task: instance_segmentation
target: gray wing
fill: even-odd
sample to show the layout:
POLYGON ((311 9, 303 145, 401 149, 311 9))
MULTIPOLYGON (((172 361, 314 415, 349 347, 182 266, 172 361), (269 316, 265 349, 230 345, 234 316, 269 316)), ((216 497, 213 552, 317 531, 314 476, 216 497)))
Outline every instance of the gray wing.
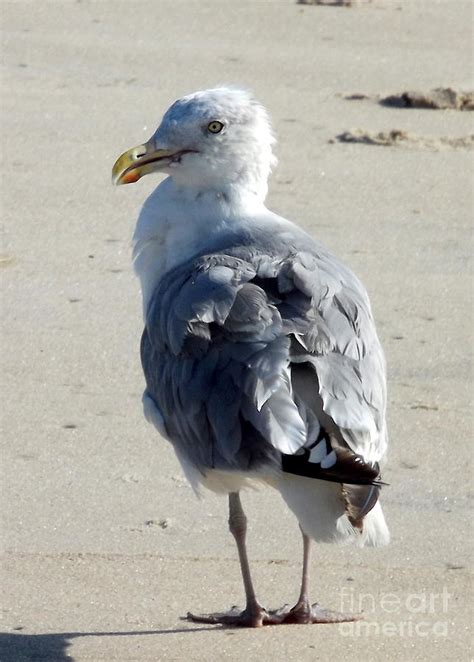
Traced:
POLYGON ((304 292, 307 297, 311 297, 311 309, 305 316, 309 323, 301 335, 295 335, 299 343, 293 343, 291 362, 312 366, 316 375, 323 412, 333 420, 345 442, 353 452, 362 456, 366 462, 373 463, 379 462, 385 453, 387 442, 385 417, 386 401, 386 380, 385 359, 376 332, 367 294, 362 285, 350 270, 329 254, 318 256, 299 253, 285 268, 293 290, 304 292))
POLYGON ((216 255, 203 258, 174 270, 163 279, 153 297, 148 312, 141 350, 148 394, 156 403, 163 417, 167 435, 181 454, 198 468, 244 469, 256 468, 263 463, 278 462, 278 451, 292 453, 305 444, 306 434, 305 427, 292 396, 288 364, 290 338, 284 333, 281 316, 263 289, 252 282, 257 273, 250 263, 228 255, 216 255))
POLYGON ((333 257, 323 252, 272 255, 255 248, 241 247, 198 258, 173 270, 160 281, 149 306, 141 349, 148 395, 161 413, 166 434, 181 455, 203 472, 208 468, 249 469, 272 463, 290 472, 354 484, 373 484, 379 473, 373 466, 385 451, 385 373, 383 356, 376 336, 367 295, 356 277, 333 257))

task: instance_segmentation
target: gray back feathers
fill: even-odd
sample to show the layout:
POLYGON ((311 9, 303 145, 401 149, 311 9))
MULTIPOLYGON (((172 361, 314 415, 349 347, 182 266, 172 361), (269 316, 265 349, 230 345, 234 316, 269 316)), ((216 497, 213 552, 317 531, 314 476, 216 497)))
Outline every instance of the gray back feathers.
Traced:
POLYGON ((203 472, 210 468, 242 470, 257 469, 266 464, 281 467, 283 457, 300 453, 321 436, 322 431, 334 426, 333 447, 339 448, 341 472, 345 455, 361 457, 360 463, 376 463, 385 451, 385 371, 383 355, 376 335, 366 292, 353 273, 302 232, 297 245, 257 237, 230 237, 208 255, 199 256, 167 273, 159 282, 148 309, 141 351, 148 392, 163 416, 166 434, 181 455, 203 472), (297 364, 305 367, 306 381, 296 380, 297 364))

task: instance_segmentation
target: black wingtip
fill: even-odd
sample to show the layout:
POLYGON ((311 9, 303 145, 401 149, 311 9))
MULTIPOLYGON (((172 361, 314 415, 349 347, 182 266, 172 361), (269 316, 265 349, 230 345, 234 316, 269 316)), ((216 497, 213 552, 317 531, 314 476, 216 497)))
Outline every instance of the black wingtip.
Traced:
MULTIPOLYGON (((302 453, 294 455, 282 454, 282 470, 287 473, 341 484, 367 486, 375 486, 380 488, 389 484, 381 480, 379 465, 367 463, 362 456, 344 449, 331 450, 336 453, 336 460, 331 467, 323 468, 320 462, 311 461, 311 454, 309 449, 304 448, 302 453)), ((327 440, 328 453, 331 447, 329 440, 327 440)))

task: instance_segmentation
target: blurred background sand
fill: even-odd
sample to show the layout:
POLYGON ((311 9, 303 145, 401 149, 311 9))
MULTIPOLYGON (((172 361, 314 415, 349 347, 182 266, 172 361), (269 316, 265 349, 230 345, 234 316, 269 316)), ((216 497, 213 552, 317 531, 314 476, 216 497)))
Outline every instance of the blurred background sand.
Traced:
MULTIPOLYGON (((2 367, 2 626, 0 660, 337 660, 469 660, 471 505, 470 481, 472 296, 470 249, 472 206, 472 150, 443 145, 438 139, 466 138, 473 133, 471 112, 381 107, 373 96, 439 87, 472 89, 472 2, 461 0, 361 0, 350 7, 305 5, 286 0, 7 2, 0 2, 3 41, 2 108, 2 367), (383 500, 394 543, 384 550, 356 550, 321 545, 313 554, 312 596, 327 607, 365 610, 367 627, 353 630, 336 626, 293 626, 239 631, 192 625, 179 620, 184 613, 224 609, 244 599, 232 537, 227 532, 227 501, 211 494, 198 502, 182 475, 172 451, 142 419, 140 400, 143 383, 138 353, 142 305, 130 258, 130 240, 138 210, 158 180, 150 177, 133 187, 112 189, 109 170, 120 152, 150 136, 166 107, 180 95, 220 83, 249 86, 271 112, 278 139, 279 164, 270 182, 269 207, 304 226, 350 264, 368 287, 389 366, 391 448, 383 500), (374 133, 402 130, 415 137, 415 144, 383 146, 339 142, 336 136, 351 129, 374 133)), ((275 493, 265 490, 243 495, 250 522, 249 546, 259 597, 272 607, 296 600, 301 558, 298 525, 275 493)))

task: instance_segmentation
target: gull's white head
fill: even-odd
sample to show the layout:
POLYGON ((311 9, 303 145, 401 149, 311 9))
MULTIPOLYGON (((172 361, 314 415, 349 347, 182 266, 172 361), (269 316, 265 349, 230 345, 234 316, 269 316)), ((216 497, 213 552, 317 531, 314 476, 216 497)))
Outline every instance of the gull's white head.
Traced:
POLYGON ((267 181, 271 167, 275 161, 272 152, 274 140, 268 115, 264 107, 257 103, 247 91, 231 88, 222 87, 198 92, 179 99, 166 112, 159 127, 149 141, 122 154, 114 165, 113 180, 117 185, 135 182, 143 175, 153 172, 162 172, 171 176, 179 186, 192 188, 198 191, 228 191, 234 188, 243 189, 264 198, 267 191, 267 181))

